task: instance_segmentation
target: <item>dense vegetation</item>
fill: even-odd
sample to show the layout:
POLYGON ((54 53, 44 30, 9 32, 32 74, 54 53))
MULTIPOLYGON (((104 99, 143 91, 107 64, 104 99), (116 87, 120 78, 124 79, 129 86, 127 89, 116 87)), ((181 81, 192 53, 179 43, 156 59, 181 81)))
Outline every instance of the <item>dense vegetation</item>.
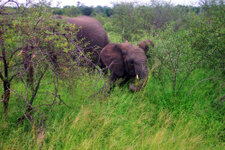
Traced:
POLYGON ((2 97, 0 109, 0 149, 198 149, 224 149, 225 145, 225 103, 225 43, 225 23, 224 2, 220 0, 215 0, 210 3, 206 1, 198 7, 178 6, 173 6, 167 3, 159 3, 155 1, 150 5, 143 5, 132 3, 118 3, 113 8, 103 7, 69 6, 62 8, 52 8, 45 3, 31 4, 13 8, 0 6, 0 13, 0 87, 0 93, 2 97), (73 50, 79 50, 83 46, 81 41, 74 42, 78 29, 74 26, 67 25, 54 19, 49 19, 54 14, 70 16, 77 16, 85 13, 95 17, 103 24, 109 36, 111 42, 120 43, 126 40, 134 44, 149 38, 154 42, 155 46, 147 52, 150 76, 147 85, 140 92, 131 93, 128 88, 128 84, 117 86, 109 93, 105 91, 96 94, 107 81, 107 76, 103 77, 97 68, 95 72, 87 73, 87 68, 82 68, 77 64, 84 63, 84 60, 76 61, 69 61, 65 55, 73 50), (30 56, 29 61, 33 67, 33 82, 30 82, 30 67, 26 67, 24 59, 26 54, 30 56), (59 57, 57 67, 54 61, 53 52, 59 57), (6 109, 6 99, 8 107, 6 109))

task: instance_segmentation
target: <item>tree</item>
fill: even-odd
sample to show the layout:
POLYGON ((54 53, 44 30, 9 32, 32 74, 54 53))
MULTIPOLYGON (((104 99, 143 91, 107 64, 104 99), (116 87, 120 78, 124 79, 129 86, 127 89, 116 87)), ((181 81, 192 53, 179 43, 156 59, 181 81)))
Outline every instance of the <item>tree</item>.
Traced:
POLYGON ((91 7, 83 6, 85 7, 81 7, 82 14, 88 16, 89 16, 93 13, 94 9, 91 7))
POLYGON ((47 73, 50 75, 50 79, 49 83, 56 87, 50 92, 53 99, 52 106, 58 99, 61 103, 62 101, 57 89, 57 69, 55 66, 56 61, 61 61, 54 59, 56 55, 59 59, 61 55, 63 58, 66 52, 70 50, 75 49, 73 45, 68 43, 68 38, 76 37, 75 27, 69 27, 55 19, 51 19, 51 14, 47 11, 49 10, 45 5, 41 4, 32 5, 31 3, 26 5, 30 7, 25 7, 16 2, 12 2, 17 5, 17 9, 12 9, 5 6, 6 4, 13 1, 9 0, 7 2, 0 6, 0 53, 1 51, 0 60, 0 78, 3 83, 2 101, 5 115, 7 116, 8 110, 8 105, 10 101, 10 96, 11 92, 17 93, 24 100, 25 106, 24 105, 25 110, 20 110, 25 114, 17 120, 21 121, 26 118, 31 119, 32 112, 37 111, 36 107, 33 105, 41 84, 47 73), (18 81, 19 79, 23 83, 25 91, 22 94, 10 88, 14 79, 18 81), (69 28, 71 32, 65 30, 69 28), (26 94, 30 92, 32 94, 26 94))

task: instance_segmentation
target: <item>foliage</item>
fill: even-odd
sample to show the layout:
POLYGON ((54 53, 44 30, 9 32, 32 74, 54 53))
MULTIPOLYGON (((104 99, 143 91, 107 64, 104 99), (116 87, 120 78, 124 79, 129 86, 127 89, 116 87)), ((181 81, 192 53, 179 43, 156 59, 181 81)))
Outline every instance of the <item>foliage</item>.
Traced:
POLYGON ((156 69, 153 72, 154 77, 158 78, 162 80, 163 80, 164 77, 166 80, 170 80, 172 83, 173 95, 175 95, 179 94, 180 90, 182 89, 183 85, 192 72, 199 67, 200 59, 193 54, 195 54, 191 48, 191 43, 187 35, 188 35, 188 31, 183 30, 175 32, 174 31, 172 23, 171 25, 166 28, 163 32, 158 32, 158 34, 154 37, 158 39, 155 44, 155 48, 147 53, 150 53, 148 54, 151 58, 151 63, 152 67, 156 65, 156 69))
POLYGON ((138 21, 137 23, 137 17, 134 6, 132 3, 122 3, 120 4, 115 6, 114 11, 115 14, 113 15, 114 19, 113 21, 117 28, 117 32, 121 33, 122 37, 121 35, 122 39, 120 40, 124 41, 126 40, 131 41, 132 35, 133 33, 137 33, 139 28, 138 29, 139 23, 138 21))
POLYGON ((121 33, 122 33, 122 41, 127 40, 131 41, 135 41, 139 39, 141 37, 136 37, 136 35, 142 35, 143 37, 143 34, 147 33, 155 35, 155 29, 159 29, 160 30, 164 29, 170 22, 174 22, 174 30, 177 30, 186 25, 182 22, 185 22, 186 16, 189 12, 193 12, 192 8, 187 8, 179 6, 173 6, 167 3, 157 3, 153 5, 144 5, 132 3, 121 3, 116 5, 115 5, 113 9, 114 11, 113 17, 114 19, 114 23, 116 27, 115 29, 121 33))
POLYGON ((83 15, 90 16, 93 12, 93 8, 91 7, 81 7, 81 11, 83 15))
POLYGON ((78 30, 73 26, 66 26, 64 23, 52 18, 46 6, 41 4, 33 5, 28 8, 19 5, 15 12, 11 12, 3 5, 0 10, 1 14, 1 18, 0 22, 1 26, 0 30, 1 54, 1 62, 0 75, 3 86, 2 98, 1 102, 3 102, 5 116, 7 116, 10 97, 10 92, 15 92, 23 98, 24 102, 24 108, 19 111, 26 113, 22 117, 18 119, 20 121, 26 118, 33 120, 31 116, 32 111, 37 111, 36 108, 41 106, 32 106, 38 93, 41 82, 47 71, 51 71, 49 83, 53 83, 55 87, 54 91, 49 91, 50 95, 49 98, 53 100, 52 105, 58 100, 61 101, 60 97, 57 93, 57 77, 59 69, 61 74, 63 73, 62 69, 65 66, 69 67, 69 59, 67 61, 60 59, 61 56, 69 58, 67 52, 76 49, 74 45, 70 43, 70 41, 76 39, 76 34, 78 30), (14 79, 23 83, 25 90, 21 93, 20 93, 11 88, 11 84, 14 79))
POLYGON ((112 16, 113 12, 113 9, 109 7, 105 6, 104 7, 100 6, 94 7, 90 7, 83 5, 79 6, 76 6, 78 7, 72 6, 65 6, 62 8, 57 7, 53 8, 52 9, 53 14, 58 15, 62 15, 66 16, 75 17, 79 15, 82 15, 93 16, 97 14, 102 14, 100 15, 108 17, 112 16))
POLYGON ((203 8, 202 14, 199 16, 197 16, 192 19, 192 23, 190 25, 190 34, 187 36, 193 37, 195 37, 190 39, 192 43, 192 48, 195 53, 196 57, 201 57, 202 61, 202 65, 205 67, 211 68, 212 69, 218 71, 218 73, 225 73, 225 58, 223 57, 225 54, 225 44, 224 46, 225 41, 224 37, 225 31, 225 26, 224 13, 225 5, 221 5, 217 6, 212 5, 207 7, 207 9, 205 5, 203 8))
POLYGON ((78 8, 74 6, 65 6, 62 8, 56 8, 58 7, 54 8, 53 7, 53 12, 52 13, 56 15, 64 15, 72 17, 79 16, 77 15, 81 14, 81 10, 78 8))

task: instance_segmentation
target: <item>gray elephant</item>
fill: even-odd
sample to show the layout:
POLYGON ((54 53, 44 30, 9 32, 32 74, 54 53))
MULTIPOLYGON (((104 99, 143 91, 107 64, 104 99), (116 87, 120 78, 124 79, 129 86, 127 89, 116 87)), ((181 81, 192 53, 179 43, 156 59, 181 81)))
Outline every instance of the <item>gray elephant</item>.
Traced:
POLYGON ((146 53, 148 49, 146 47, 150 44, 148 43, 152 44, 148 41, 146 42, 142 42, 141 46, 139 47, 136 46, 131 44, 127 41, 124 43, 119 44, 111 43, 110 43, 103 48, 100 54, 101 59, 104 64, 105 65, 109 68, 111 72, 110 79, 110 86, 119 78, 125 78, 125 82, 126 81, 131 78, 135 78, 135 76, 138 80, 138 84, 130 84, 129 87, 132 92, 134 92, 138 91, 143 87, 145 86, 148 79, 147 59, 146 54, 146 53), (145 50, 142 48, 146 48, 145 50))
POLYGON ((74 24, 77 26, 75 27, 80 27, 80 30, 77 36, 78 36, 78 39, 84 39, 83 43, 88 43, 88 45, 86 46, 84 51, 85 53, 90 52, 91 54, 91 58, 94 64, 96 64, 100 66, 101 68, 100 55, 100 51, 109 43, 109 39, 106 32, 104 28, 100 22, 94 18, 86 16, 80 16, 72 18, 66 17, 60 17, 66 20, 67 23, 74 24))

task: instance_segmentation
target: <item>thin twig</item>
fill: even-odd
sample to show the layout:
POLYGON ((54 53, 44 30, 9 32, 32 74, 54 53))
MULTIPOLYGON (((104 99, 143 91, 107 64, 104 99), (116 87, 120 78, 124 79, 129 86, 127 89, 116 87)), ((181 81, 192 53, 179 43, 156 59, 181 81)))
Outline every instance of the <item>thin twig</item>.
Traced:
POLYGON ((188 96, 189 95, 193 92, 191 91, 201 83, 205 81, 215 79, 225 81, 221 78, 217 77, 211 77, 209 78, 208 78, 201 80, 194 85, 189 92, 188 96))

